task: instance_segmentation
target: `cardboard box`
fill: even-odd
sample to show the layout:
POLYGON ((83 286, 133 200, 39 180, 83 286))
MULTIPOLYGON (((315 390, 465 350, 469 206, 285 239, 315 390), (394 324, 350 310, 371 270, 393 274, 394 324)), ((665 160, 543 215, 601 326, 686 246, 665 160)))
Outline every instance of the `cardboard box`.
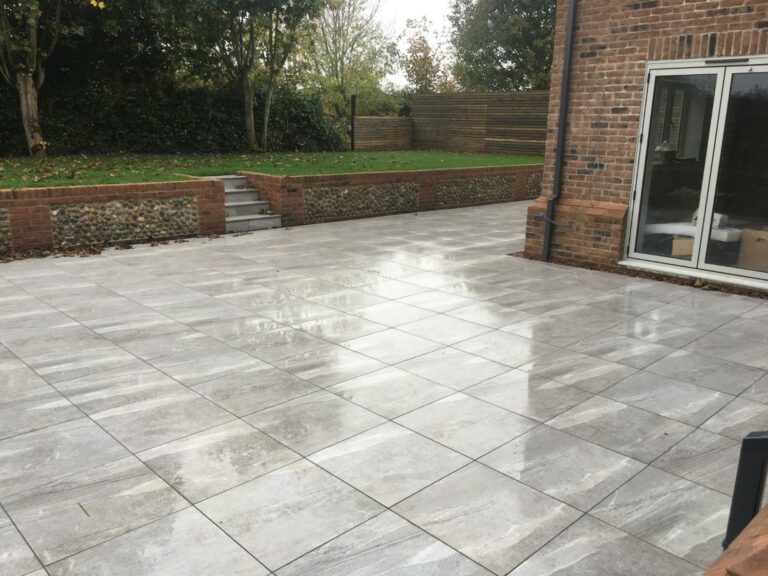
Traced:
POLYGON ((694 241, 693 237, 679 236, 675 236, 673 239, 671 256, 678 258, 689 258, 693 255, 694 241))
POLYGON ((743 229, 738 266, 743 269, 765 272, 768 272, 768 229, 743 229))

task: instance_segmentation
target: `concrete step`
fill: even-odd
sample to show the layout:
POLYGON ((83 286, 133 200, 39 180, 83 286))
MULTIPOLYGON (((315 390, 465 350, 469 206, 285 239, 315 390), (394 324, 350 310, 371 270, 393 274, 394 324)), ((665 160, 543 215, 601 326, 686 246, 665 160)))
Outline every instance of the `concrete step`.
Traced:
POLYGON ((248 189, 248 184, 247 177, 243 176, 233 175, 223 175, 221 176, 216 176, 208 177, 209 179, 213 179, 223 181, 225 186, 225 191, 231 191, 244 189, 248 189))
POLYGON ((259 200, 259 194, 258 190, 250 188, 244 188, 242 189, 230 190, 225 192, 225 201, 227 204, 237 202, 253 202, 259 200))
POLYGON ((226 217, 232 217, 250 215, 261 215, 270 209, 269 201, 235 201, 233 202, 227 202, 225 205, 226 217))
POLYGON ((282 224, 280 215, 247 215, 243 216, 228 217, 226 220, 226 229, 227 233, 247 232, 275 228, 280 228, 282 224))

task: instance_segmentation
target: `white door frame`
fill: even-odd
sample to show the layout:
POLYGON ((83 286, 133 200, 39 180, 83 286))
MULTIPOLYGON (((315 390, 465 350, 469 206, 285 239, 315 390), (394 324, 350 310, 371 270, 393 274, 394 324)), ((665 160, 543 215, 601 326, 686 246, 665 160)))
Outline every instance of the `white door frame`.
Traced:
POLYGON ((634 260, 642 268, 651 269, 655 267, 671 270, 677 269, 682 274, 696 276, 699 271, 702 276, 723 275, 741 277, 751 285, 753 279, 763 288, 764 281, 768 280, 768 273, 706 264, 706 256, 711 229, 712 214, 722 152, 724 130, 727 114, 731 82, 733 74, 768 71, 768 56, 751 56, 740 58, 721 58, 686 60, 673 60, 649 62, 647 66, 633 176, 633 185, 629 205, 628 232, 625 236, 625 254, 628 259, 620 264, 631 266, 634 260), (718 76, 700 201, 699 214, 692 258, 690 262, 678 259, 637 253, 635 249, 640 221, 639 216, 642 204, 642 194, 648 150, 650 126, 657 78, 665 76, 686 75, 692 74, 713 74, 718 76))
POLYGON ((717 140, 715 145, 713 167, 709 184, 709 197, 706 204, 705 215, 705 226, 702 232, 702 241, 698 259, 700 263, 699 268, 708 270, 760 279, 768 280, 768 273, 764 272, 742 269, 735 266, 727 266, 708 264, 706 260, 712 227, 712 222, 723 149, 723 144, 728 117, 728 110, 730 102, 730 90, 734 76, 739 74, 762 73, 768 73, 768 64, 763 65, 746 65, 727 67, 726 72, 724 90, 719 121, 717 127, 717 140))

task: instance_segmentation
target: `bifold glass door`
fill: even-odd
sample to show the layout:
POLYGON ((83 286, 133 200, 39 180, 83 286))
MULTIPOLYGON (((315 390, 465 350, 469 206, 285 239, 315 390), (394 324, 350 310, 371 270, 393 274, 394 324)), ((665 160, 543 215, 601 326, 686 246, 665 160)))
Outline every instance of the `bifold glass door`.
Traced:
POLYGON ((636 177, 629 245, 629 257, 638 259, 768 279, 768 66, 708 66, 654 70, 650 73, 643 122, 639 163, 636 177))

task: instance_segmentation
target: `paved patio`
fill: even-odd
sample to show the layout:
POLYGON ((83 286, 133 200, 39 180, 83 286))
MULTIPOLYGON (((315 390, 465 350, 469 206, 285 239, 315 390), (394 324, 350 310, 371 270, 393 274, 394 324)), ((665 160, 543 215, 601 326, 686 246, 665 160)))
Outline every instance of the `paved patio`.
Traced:
POLYGON ((699 574, 718 554, 727 519, 740 437, 768 426, 768 302, 506 257, 523 246, 525 204, 510 204, 314 226, 104 253, 100 256, 0 263, 0 569, 2 575, 220 575, 339 576, 354 575, 675 576, 699 574))

